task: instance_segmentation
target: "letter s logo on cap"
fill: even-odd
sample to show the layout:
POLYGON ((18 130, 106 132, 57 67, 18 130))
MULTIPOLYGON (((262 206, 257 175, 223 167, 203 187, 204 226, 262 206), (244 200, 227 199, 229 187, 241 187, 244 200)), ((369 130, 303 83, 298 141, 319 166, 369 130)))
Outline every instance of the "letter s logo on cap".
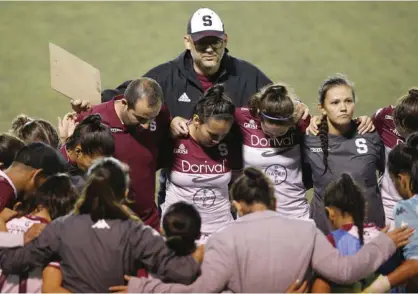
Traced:
POLYGON ((204 27, 205 26, 212 26, 212 19, 210 15, 206 15, 202 17, 204 27))

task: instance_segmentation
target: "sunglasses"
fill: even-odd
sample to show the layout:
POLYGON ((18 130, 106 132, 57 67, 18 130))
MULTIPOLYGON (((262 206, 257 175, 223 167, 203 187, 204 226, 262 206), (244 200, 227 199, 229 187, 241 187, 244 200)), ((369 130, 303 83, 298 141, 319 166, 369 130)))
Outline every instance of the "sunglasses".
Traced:
POLYGON ((209 39, 211 40, 200 41, 194 42, 194 45, 197 51, 204 51, 209 47, 210 47, 215 50, 221 49, 224 43, 224 40, 220 39, 209 39))

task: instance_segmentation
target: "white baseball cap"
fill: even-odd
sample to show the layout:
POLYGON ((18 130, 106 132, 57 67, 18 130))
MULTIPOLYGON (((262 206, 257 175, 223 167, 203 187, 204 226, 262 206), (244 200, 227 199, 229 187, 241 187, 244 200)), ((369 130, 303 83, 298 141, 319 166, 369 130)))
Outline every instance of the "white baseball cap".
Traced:
POLYGON ((187 28, 187 34, 191 35, 193 41, 197 41, 205 37, 212 36, 220 38, 224 40, 226 36, 225 34, 224 25, 219 16, 215 12, 208 8, 200 8, 193 14, 188 23, 187 28))

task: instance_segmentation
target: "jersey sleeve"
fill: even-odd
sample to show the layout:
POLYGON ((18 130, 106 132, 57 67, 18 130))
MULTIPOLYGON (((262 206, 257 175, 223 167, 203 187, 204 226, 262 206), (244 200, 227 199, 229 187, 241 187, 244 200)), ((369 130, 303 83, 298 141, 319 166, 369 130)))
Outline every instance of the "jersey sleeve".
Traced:
POLYGON ((297 129, 304 134, 310 123, 311 117, 309 114, 308 117, 305 119, 300 118, 296 125, 297 129))
POLYGON ((1 178, 0 181, 0 211, 9 206, 12 204, 14 196, 14 191, 12 187, 10 185, 5 179, 1 178))
POLYGON ((19 247, 24 246, 24 234, 22 233, 17 234, 6 232, 0 232, 0 247, 10 248, 13 247, 19 247))
POLYGON ((90 108, 90 109, 84 112, 78 113, 76 117, 76 122, 79 123, 85 118, 89 115, 93 113, 93 108, 90 108))
POLYGON ((3 271, 4 274, 18 274, 29 271, 36 267, 43 267, 50 262, 54 254, 57 254, 60 247, 60 240, 59 236, 60 226, 59 218, 46 227, 38 237, 24 247, 17 248, 1 249, 0 252, 0 267, 3 271))
MULTIPOLYGON (((412 227, 415 229, 417 229, 418 222, 415 219, 416 215, 411 216, 412 212, 416 210, 416 208, 408 206, 412 205, 411 201, 399 201, 396 205, 394 211, 395 227, 398 228, 406 226, 412 227)), ((414 232, 414 235, 410 238, 409 242, 403 249, 403 254, 406 260, 411 259, 418 260, 418 239, 415 235, 418 233, 414 232)))
POLYGON ((379 134, 381 136, 383 131, 384 125, 385 116, 387 115, 388 111, 388 107, 384 108, 381 108, 376 111, 372 116, 372 120, 375 126, 376 130, 379 134))
POLYGON ((328 241, 329 241, 335 249, 336 246, 334 237, 331 233, 326 236, 328 241))

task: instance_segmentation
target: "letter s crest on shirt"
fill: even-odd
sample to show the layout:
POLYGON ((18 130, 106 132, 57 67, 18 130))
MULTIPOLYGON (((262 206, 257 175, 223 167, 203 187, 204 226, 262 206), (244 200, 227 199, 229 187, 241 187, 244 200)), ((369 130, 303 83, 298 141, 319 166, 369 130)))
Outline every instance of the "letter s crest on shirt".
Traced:
POLYGON ((221 156, 227 156, 228 154, 227 144, 225 143, 221 143, 218 145, 218 149, 219 151, 221 156))
POLYGON ((359 138, 355 140, 355 144, 357 147, 357 152, 360 154, 366 154, 368 151, 368 147, 366 143, 366 139, 362 138, 359 138))
POLYGON ((157 127, 157 124, 155 120, 152 120, 150 123, 150 131, 156 131, 157 127))

